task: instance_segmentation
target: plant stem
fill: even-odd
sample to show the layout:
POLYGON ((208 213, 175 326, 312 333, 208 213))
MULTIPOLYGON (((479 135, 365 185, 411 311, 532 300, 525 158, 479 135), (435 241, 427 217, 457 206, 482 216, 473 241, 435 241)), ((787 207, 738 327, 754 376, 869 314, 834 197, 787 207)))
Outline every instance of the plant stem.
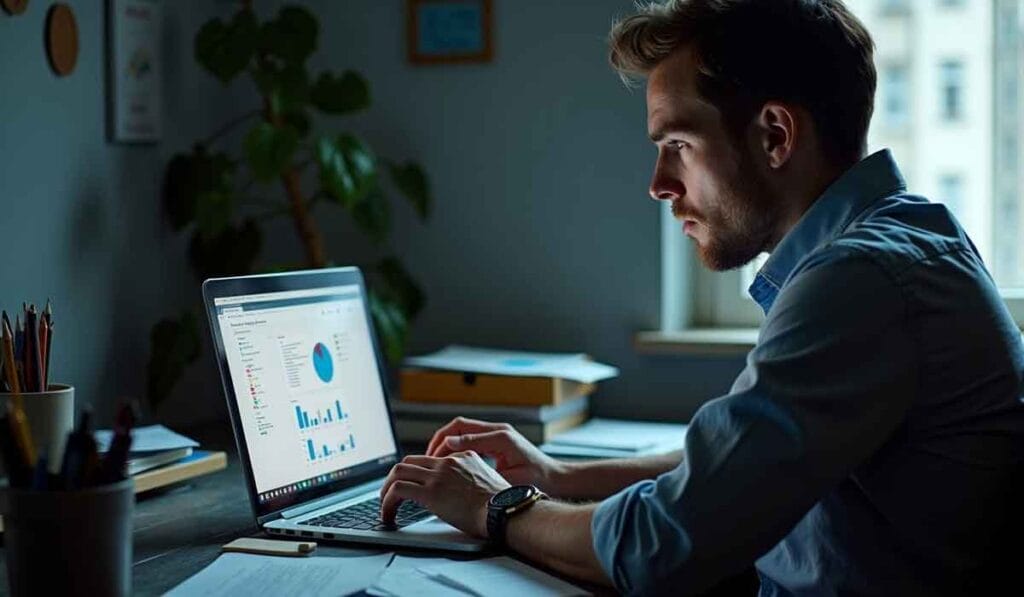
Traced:
POLYGON ((238 116, 227 122, 208 137, 201 142, 201 145, 208 146, 225 135, 240 124, 260 114, 260 110, 254 109, 238 116))
MULTIPOLYGON (((293 163, 288 166, 280 177, 290 204, 290 209, 297 232, 305 250, 308 268, 326 268, 327 262, 323 246, 322 237, 310 214, 309 207, 303 196, 301 185, 301 169, 299 165, 293 163)), ((276 127, 282 126, 281 118, 273 112, 270 106, 269 98, 264 96, 263 118, 276 127)), ((258 60, 266 59, 261 55, 258 60)))
POLYGON ((327 262, 324 254, 322 238, 309 212, 308 207, 302 195, 299 170, 291 165, 282 175, 282 181, 291 205, 291 211, 297 231, 306 251, 308 265, 313 268, 320 268, 325 267, 327 262))

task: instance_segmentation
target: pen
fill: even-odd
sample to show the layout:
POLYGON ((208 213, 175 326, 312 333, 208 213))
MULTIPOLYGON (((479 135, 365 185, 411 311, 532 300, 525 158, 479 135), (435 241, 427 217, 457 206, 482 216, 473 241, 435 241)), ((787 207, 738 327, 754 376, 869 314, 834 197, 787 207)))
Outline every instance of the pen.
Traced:
POLYGON ((102 462, 99 482, 108 483, 124 480, 126 476, 126 468, 132 440, 131 430, 136 419, 132 403, 127 403, 120 409, 115 421, 115 432, 107 453, 102 462))
POLYGON ((10 432, 11 427, 8 415, 1 415, 0 420, 0 456, 2 456, 11 486, 16 487, 25 487, 28 483, 29 470, 24 456, 19 449, 10 432))
POLYGON ((48 488, 49 478, 47 468, 48 459, 45 454, 40 456, 33 473, 32 484, 32 490, 47 490, 48 488))
POLYGON ((80 416, 78 427, 69 434, 65 451, 61 475, 65 489, 73 489, 87 486, 94 478, 98 462, 96 443, 91 430, 91 413, 90 409, 84 409, 80 416))

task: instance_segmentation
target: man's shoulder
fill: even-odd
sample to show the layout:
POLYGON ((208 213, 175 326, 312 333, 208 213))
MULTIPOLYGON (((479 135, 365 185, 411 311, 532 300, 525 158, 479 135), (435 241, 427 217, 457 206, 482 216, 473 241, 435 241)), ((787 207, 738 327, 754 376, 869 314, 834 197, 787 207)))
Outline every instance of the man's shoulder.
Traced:
POLYGON ((976 256, 976 250, 965 232, 945 205, 928 202, 924 197, 907 194, 896 194, 877 201, 856 217, 837 235, 808 254, 793 272, 793 276, 811 269, 852 259, 865 259, 874 263, 896 281, 903 281, 914 266, 941 256, 961 252, 976 256))

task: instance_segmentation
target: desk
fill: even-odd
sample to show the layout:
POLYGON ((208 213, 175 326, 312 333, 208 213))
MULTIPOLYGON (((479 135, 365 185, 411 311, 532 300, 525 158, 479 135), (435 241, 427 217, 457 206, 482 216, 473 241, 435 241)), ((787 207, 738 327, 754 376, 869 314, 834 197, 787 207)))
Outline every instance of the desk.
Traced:
MULTIPOLYGON (((239 463, 229 426, 225 425, 189 430, 185 433, 199 441, 204 449, 225 450, 228 454, 228 467, 224 470, 191 480, 188 484, 139 496, 134 513, 133 590, 135 595, 160 595, 197 573, 217 557, 223 544, 242 536, 265 536, 257 529, 247 497, 242 469, 239 463)), ((354 544, 333 544, 319 542, 317 555, 343 557, 371 555, 396 550, 370 547, 362 548, 354 544)), ((408 550, 397 550, 402 553, 459 559, 478 556, 408 550)), ((0 550, 0 594, 7 593, 7 575, 4 550, 0 550)))
MULTIPOLYGON (((255 525, 246 493, 243 475, 229 427, 225 424, 185 431, 206 449, 221 450, 228 452, 228 467, 224 470, 192 480, 188 484, 139 496, 134 513, 133 590, 135 595, 160 595, 187 579, 216 559, 223 544, 242 536, 263 536, 255 525)), ((361 548, 353 544, 332 544, 319 542, 317 555, 339 557, 372 555, 395 549, 361 548)), ((704 596, 756 594, 756 578, 749 574, 741 578, 731 579, 704 596)), ((408 550, 396 550, 401 553, 465 559, 479 556, 408 550)), ((0 548, 0 594, 7 594, 5 551, 0 548)), ((611 594, 608 590, 585 585, 567 578, 572 583, 599 594, 611 594)))

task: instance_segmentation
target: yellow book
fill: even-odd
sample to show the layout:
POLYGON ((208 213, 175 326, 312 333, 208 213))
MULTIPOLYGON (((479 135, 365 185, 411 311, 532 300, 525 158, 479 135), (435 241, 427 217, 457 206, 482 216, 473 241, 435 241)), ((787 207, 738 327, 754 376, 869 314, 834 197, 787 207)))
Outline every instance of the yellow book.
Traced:
POLYGON ((582 383, 560 378, 496 375, 425 369, 405 368, 400 373, 400 395, 402 400, 414 402, 433 402, 527 406, 556 405, 568 399, 591 394, 596 388, 595 384, 582 383))

